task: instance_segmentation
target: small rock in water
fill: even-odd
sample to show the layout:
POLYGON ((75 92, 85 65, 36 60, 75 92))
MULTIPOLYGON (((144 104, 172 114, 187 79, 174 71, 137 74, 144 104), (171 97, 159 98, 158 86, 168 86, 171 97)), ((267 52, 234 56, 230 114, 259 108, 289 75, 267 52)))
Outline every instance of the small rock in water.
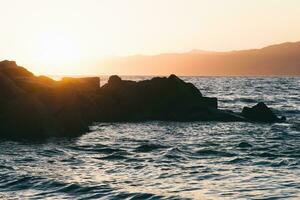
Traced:
POLYGON ((248 107, 244 107, 242 111, 242 116, 252 121, 259 122, 267 122, 271 123, 273 122, 284 121, 285 119, 285 117, 279 118, 275 115, 273 111, 264 104, 266 103, 261 102, 256 105, 250 108, 248 107))

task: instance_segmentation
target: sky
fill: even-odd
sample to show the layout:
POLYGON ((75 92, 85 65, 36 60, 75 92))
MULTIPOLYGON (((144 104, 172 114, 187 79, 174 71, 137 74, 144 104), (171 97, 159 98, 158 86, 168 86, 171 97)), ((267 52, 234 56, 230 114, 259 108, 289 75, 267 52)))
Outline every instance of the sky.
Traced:
POLYGON ((8 59, 17 61, 18 64, 24 65, 38 74, 93 74, 95 67, 88 68, 90 63, 107 56, 123 56, 139 54, 152 55, 162 53, 185 52, 195 49, 223 51, 257 48, 269 45, 288 41, 293 42, 300 40, 300 0, 294 0, 25 0, 0 0, 1 11, 0 20, 0 60, 8 59))

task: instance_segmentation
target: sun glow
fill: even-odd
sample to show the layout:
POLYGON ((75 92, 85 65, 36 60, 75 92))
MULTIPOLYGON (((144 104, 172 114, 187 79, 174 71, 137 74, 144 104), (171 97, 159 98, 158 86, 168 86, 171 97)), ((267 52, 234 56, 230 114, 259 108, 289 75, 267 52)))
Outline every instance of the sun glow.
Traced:
MULTIPOLYGON (((152 63, 148 62, 148 67, 142 64, 132 71, 119 64, 116 71, 105 63, 102 65, 101 59, 113 56, 126 56, 139 54, 154 55, 164 53, 188 52, 192 49, 198 49, 212 51, 227 51, 254 48, 259 48, 288 41, 293 42, 299 41, 300 29, 299 22, 300 0, 267 0, 263 1, 259 0, 160 0, 87 0, 28 0, 24 1, 16 0, 0 0, 0 4, 3 8, 1 14, 0 60, 14 60, 37 74, 71 75, 81 74, 85 75, 118 73, 127 74, 136 74, 142 67, 143 73, 149 73, 152 68, 152 63)), ((165 72, 158 68, 150 74, 165 74, 165 72)), ((173 70, 167 73, 176 73, 175 69, 173 70)))
POLYGON ((51 31, 43 31, 38 33, 34 35, 30 42, 31 43, 30 50, 31 57, 35 58, 37 63, 41 69, 41 72, 37 71, 37 73, 58 74, 72 74, 72 72, 76 71, 76 67, 82 58, 83 60, 83 55, 81 51, 81 46, 79 42, 76 38, 72 37, 72 35, 67 32, 62 30, 55 31, 49 30, 51 31))

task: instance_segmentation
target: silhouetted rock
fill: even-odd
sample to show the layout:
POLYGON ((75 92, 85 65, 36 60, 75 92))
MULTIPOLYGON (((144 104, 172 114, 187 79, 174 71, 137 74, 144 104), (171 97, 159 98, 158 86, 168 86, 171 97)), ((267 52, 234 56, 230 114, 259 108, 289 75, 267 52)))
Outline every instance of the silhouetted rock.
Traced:
POLYGON ((155 77, 150 80, 134 81, 123 80, 119 77, 115 75, 110 77, 107 84, 100 88, 100 80, 98 77, 80 78, 64 78, 60 81, 56 81, 46 76, 36 76, 22 67, 17 66, 15 62, 11 61, 0 62, 0 137, 21 138, 43 138, 51 136, 76 136, 88 131, 89 125, 94 122, 102 122, 160 120, 187 121, 244 121, 275 122, 280 120, 263 102, 251 108, 245 107, 241 115, 231 111, 227 111, 218 109, 217 98, 203 97, 201 93, 193 84, 185 82, 175 75, 167 77, 155 77))
POLYGON ((275 115, 273 111, 269 108, 262 102, 261 102, 256 105, 250 108, 248 107, 244 107, 242 111, 242 116, 252 121, 259 122, 273 122, 284 121, 285 119, 284 117, 280 119, 275 115))
POLYGON ((6 102, 1 112, 2 118, 0 122, 0 128, 1 136, 8 137, 20 138, 29 137, 41 137, 50 136, 50 127, 47 125, 51 122, 48 118, 48 114, 46 110, 46 106, 39 101, 35 96, 29 95, 24 95, 11 100, 6 102))
POLYGON ((10 61, 6 60, 1 62, 0 63, 0 72, 11 78, 26 77, 33 77, 34 75, 26 69, 22 67, 18 66, 17 65, 15 61, 10 61))
POLYGON ((45 84, 52 85, 56 84, 56 81, 46 76, 38 76, 37 78, 39 81, 44 83, 45 84))
POLYGON ((9 99, 25 93, 22 89, 17 86, 14 81, 13 81, 8 77, 0 72, 0 99, 9 99))
POLYGON ((74 85, 74 86, 78 91, 83 92, 95 92, 99 90, 100 88, 100 78, 98 77, 94 77, 78 78, 64 77, 60 83, 63 84, 70 84, 74 85))
POLYGON ((122 81, 120 77, 116 75, 112 75, 114 76, 110 76, 108 82, 108 84, 113 85, 115 85, 121 83, 121 81, 122 81))
POLYGON ((102 105, 105 118, 104 120, 113 121, 125 121, 148 120, 184 120, 185 116, 189 114, 186 110, 191 110, 194 108, 203 108, 208 107, 217 108, 217 102, 216 98, 203 98, 201 92, 192 84, 184 82, 175 75, 172 75, 167 78, 165 77, 156 77, 150 80, 138 81, 140 82, 122 80, 119 76, 111 76, 107 84, 104 85, 100 90, 101 98, 99 98, 99 105, 102 105))
POLYGON ((35 138, 53 136, 73 136, 88 131, 88 125, 92 123, 95 119, 94 108, 96 107, 93 103, 92 96, 96 94, 100 87, 100 81, 98 77, 94 78, 67 78, 61 81, 55 81, 45 76, 36 77, 24 68, 17 66, 15 62, 7 61, 2 61, 0 65, 0 137, 12 137, 16 138, 31 137, 35 138))

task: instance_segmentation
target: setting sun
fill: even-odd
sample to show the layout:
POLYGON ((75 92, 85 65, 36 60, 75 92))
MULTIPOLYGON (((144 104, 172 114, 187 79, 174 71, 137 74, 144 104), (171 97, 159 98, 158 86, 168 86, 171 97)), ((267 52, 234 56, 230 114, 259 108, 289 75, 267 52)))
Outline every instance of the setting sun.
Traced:
POLYGON ((70 34, 61 30, 55 31, 50 30, 46 31, 40 32, 32 38, 31 44, 32 44, 30 52, 32 53, 32 57, 36 58, 36 62, 40 63, 41 66, 45 68, 43 70, 50 74, 63 74, 67 72, 71 73, 72 68, 73 67, 69 65, 74 65, 77 60, 77 62, 82 59, 82 55, 80 51, 81 47, 78 41, 73 38, 70 34))
POLYGON ((173 61, 168 63, 173 65, 172 70, 164 69, 165 63, 157 62, 136 63, 129 59, 128 65, 118 61, 112 66, 110 61, 106 62, 103 58, 120 57, 135 55, 158 55, 164 53, 184 53, 196 49, 211 51, 226 51, 256 48, 261 48, 271 44, 282 43, 287 41, 294 42, 299 40, 300 30, 299 21, 300 5, 299 1, 291 0, 284 3, 279 0, 253 0, 249 1, 231 0, 167 0, 163 1, 159 0, 146 1, 136 0, 91 0, 87 1, 77 0, 53 0, 49 1, 31 0, 24 1, 14 0, 6 1, 0 0, 2 8, 0 22, 2 27, 0 41, 0 59, 6 59, 15 60, 22 65, 27 66, 37 74, 62 74, 66 75, 83 74, 109 74, 113 73, 124 74, 166 74, 175 73, 183 75, 207 74, 205 70, 195 71, 183 66, 183 70, 177 70, 176 64, 182 63, 173 61))

